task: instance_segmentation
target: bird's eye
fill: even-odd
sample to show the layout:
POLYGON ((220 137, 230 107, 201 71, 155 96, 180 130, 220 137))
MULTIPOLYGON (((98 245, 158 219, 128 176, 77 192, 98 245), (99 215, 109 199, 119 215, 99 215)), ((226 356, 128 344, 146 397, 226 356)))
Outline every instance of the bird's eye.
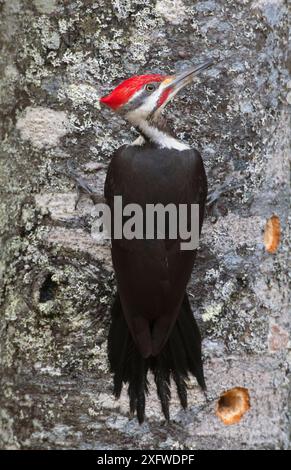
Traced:
POLYGON ((145 87, 146 91, 151 92, 152 92, 156 89, 156 85, 153 83, 148 83, 145 87))

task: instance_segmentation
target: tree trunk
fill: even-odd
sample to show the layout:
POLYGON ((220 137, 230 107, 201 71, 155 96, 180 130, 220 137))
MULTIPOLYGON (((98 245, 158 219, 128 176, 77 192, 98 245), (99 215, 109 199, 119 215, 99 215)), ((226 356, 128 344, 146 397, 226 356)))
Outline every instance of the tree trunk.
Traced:
POLYGON ((234 1, 148 0, 83 0, 0 0, 1 18, 1 201, 0 205, 1 235, 0 281, 1 295, 0 337, 1 352, 0 447, 8 449, 56 448, 91 449, 118 448, 191 449, 288 448, 288 342, 287 240, 289 128, 287 106, 291 101, 291 92, 287 69, 287 2, 283 0, 234 1), (182 412, 173 393, 171 409, 172 423, 165 426, 154 392, 149 394, 146 425, 141 426, 128 415, 126 390, 119 401, 113 401, 106 352, 106 338, 115 286, 108 245, 96 232, 94 203, 84 194, 75 210, 76 189, 67 172, 67 161, 72 160, 97 193, 102 194, 106 168, 114 148, 137 137, 133 130, 108 110, 100 108, 98 99, 127 76, 148 72, 172 73, 212 57, 225 59, 220 65, 201 75, 200 81, 182 93, 167 111, 167 116, 178 136, 202 152, 211 191, 225 185, 226 189, 209 209, 189 289, 193 311, 202 331, 209 402, 191 381, 189 410, 182 412), (216 409, 233 411, 237 400, 218 400, 223 391, 242 386, 250 396, 250 409, 230 427, 216 415, 216 409), (271 216, 274 229, 281 223, 281 242, 276 250, 276 240, 264 241, 265 224, 271 216))

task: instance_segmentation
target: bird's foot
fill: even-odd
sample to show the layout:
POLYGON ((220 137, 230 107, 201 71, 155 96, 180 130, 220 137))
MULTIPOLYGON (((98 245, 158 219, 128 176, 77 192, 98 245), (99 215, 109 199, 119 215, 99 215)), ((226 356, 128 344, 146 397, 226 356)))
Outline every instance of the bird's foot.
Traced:
POLYGON ((234 190, 239 188, 243 186, 243 182, 239 182, 233 183, 231 176, 222 184, 217 186, 208 194, 206 204, 207 212, 211 215, 216 219, 222 214, 224 215, 225 210, 224 207, 216 207, 217 202, 219 201, 222 196, 233 191, 234 190))
MULTIPOLYGON (((101 202, 104 202, 104 198, 99 194, 94 191, 84 177, 80 175, 76 169, 74 164, 72 160, 67 160, 67 168, 65 172, 66 176, 67 176, 74 180, 76 185, 77 194, 75 202, 75 210, 76 210, 80 201, 82 192, 88 195, 92 201, 94 205, 101 202)), ((104 167, 102 166, 93 169, 96 171, 100 171, 104 167)))
POLYGON ((223 184, 219 185, 212 191, 208 194, 206 203, 207 207, 211 207, 215 202, 217 202, 220 197, 233 190, 239 188, 243 186, 243 182, 230 183, 232 178, 227 178, 227 179, 223 184))

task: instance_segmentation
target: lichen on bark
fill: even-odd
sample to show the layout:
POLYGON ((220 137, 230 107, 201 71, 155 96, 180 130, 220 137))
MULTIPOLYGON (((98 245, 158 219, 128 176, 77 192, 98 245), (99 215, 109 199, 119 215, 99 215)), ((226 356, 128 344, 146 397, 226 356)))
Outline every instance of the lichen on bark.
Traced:
POLYGON ((213 448, 288 448, 288 366, 290 355, 288 304, 288 210, 290 191, 288 179, 290 82, 287 40, 287 2, 271 0, 220 1, 114 0, 58 1, 1 0, 0 111, 1 116, 0 219, 1 250, 0 269, 0 343, 1 351, 0 448, 170 448, 174 449, 213 448), (207 404, 195 383, 191 383, 190 409, 186 412, 181 412, 174 395, 172 402, 172 424, 165 426, 154 393, 149 394, 148 421, 141 428, 128 414, 126 393, 118 403, 111 398, 111 381, 106 356, 106 338, 109 321, 109 311, 115 288, 108 244, 96 236, 94 204, 84 196, 75 211, 75 186, 65 173, 67 159, 72 160, 100 195, 112 151, 124 142, 133 140, 135 133, 119 118, 99 106, 98 99, 125 77, 147 71, 170 73, 200 62, 209 57, 224 58, 222 65, 209 71, 194 85, 180 95, 167 111, 167 116, 177 135, 202 152, 211 190, 226 182, 230 188, 209 211, 203 232, 199 254, 189 287, 193 311, 202 331, 209 399, 207 404), (233 387, 245 387, 249 391, 251 408, 237 425, 226 427, 215 415, 216 403, 222 392, 233 387), (266 221, 274 214, 279 217, 282 229, 281 241, 276 254, 265 252, 263 233, 266 221), (96 173, 96 165, 105 165, 96 173))

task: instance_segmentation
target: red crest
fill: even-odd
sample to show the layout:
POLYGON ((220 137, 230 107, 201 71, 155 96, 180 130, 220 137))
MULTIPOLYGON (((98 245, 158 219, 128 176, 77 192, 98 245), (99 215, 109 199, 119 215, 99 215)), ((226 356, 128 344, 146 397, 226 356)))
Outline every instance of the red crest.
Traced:
POLYGON ((114 110, 127 103, 134 93, 138 91, 145 85, 152 82, 161 82, 167 77, 162 75, 156 74, 152 74, 150 75, 146 75, 134 76, 124 81, 120 84, 109 94, 101 98, 100 97, 100 102, 108 106, 114 110))

